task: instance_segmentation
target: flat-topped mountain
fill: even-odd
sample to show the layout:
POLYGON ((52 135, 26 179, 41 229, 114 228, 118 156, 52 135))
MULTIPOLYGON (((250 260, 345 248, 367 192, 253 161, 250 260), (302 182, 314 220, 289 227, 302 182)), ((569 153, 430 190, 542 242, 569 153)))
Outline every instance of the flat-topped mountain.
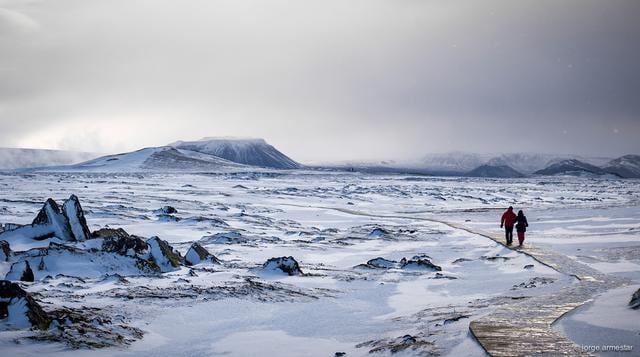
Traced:
POLYGON ((293 160, 262 139, 211 138, 205 138, 197 141, 179 141, 169 145, 176 148, 199 152, 219 157, 236 163, 261 167, 281 169, 293 169, 300 168, 302 165, 293 160))

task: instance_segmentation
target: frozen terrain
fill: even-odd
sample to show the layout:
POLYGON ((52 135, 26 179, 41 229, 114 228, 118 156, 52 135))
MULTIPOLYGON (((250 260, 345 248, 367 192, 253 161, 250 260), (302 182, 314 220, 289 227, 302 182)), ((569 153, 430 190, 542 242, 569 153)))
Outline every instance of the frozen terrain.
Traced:
MULTIPOLYGON (((220 174, 60 173, 0 174, 0 222, 7 231, 0 238, 9 242, 11 253, 0 265, 0 276, 18 280, 28 261, 35 281, 19 283, 52 316, 63 316, 45 330, 25 329, 25 320, 0 320, 0 347, 5 355, 189 355, 277 356, 386 355, 485 355, 469 332, 469 323, 512 303, 557 292, 576 283, 576 278, 560 273, 519 252, 511 250, 474 232, 499 232, 499 216, 508 204, 525 211, 530 221, 527 243, 550 249, 607 274, 627 278, 632 284, 601 295, 557 322, 556 327, 578 344, 626 344, 640 347, 639 311, 626 306, 640 281, 640 189, 639 181, 569 177, 506 179, 443 178, 403 175, 374 175, 304 171, 244 171, 244 167, 228 165, 229 171, 220 174), (63 222, 50 229, 60 232, 38 240, 27 238, 15 225, 30 225, 49 197, 61 204, 72 195, 78 196, 92 237, 86 240, 81 226, 72 218, 67 232, 63 222), (123 229, 144 247, 120 250, 103 244, 111 238, 95 233, 104 228, 123 229), (176 264, 167 252, 173 249, 186 259, 176 264), (214 255, 207 258, 197 246, 214 255), (139 262, 153 261, 157 267, 139 262)), ((210 161, 180 148, 180 154, 199 160, 210 161)), ((73 199, 60 210, 76 212, 73 199)))

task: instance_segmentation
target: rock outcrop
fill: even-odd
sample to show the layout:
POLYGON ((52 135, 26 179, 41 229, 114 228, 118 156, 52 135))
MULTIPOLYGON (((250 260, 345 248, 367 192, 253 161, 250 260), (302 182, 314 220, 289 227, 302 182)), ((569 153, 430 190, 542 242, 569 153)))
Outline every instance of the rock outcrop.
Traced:
POLYGON ((122 255, 126 255, 131 256, 143 254, 148 250, 149 246, 142 238, 134 235, 130 235, 121 228, 115 229, 107 228, 103 228, 93 233, 93 238, 103 238, 102 251, 116 253, 122 255))
POLYGON ((198 264, 206 261, 214 263, 221 263, 215 256, 211 254, 203 247, 198 243, 196 242, 191 245, 185 256, 185 265, 189 266, 198 264))
POLYGON ((430 261, 430 257, 426 255, 417 255, 407 261, 404 257, 401 261, 401 269, 425 269, 437 271, 441 271, 442 269, 441 267, 434 264, 430 261))
POLYGON ((423 270, 442 271, 442 268, 432 263, 428 255, 423 254, 414 256, 411 259, 403 258, 399 261, 390 260, 380 257, 369 260, 366 264, 357 265, 356 268, 383 269, 412 269, 423 270))
POLYGON ((55 237, 67 241, 72 241, 74 240, 69 223, 65 216, 63 214, 58 204, 53 199, 49 198, 45 203, 33 221, 31 226, 35 228, 41 228, 42 232, 32 237, 33 239, 40 240, 55 237))
POLYGON ((381 269, 388 269, 395 268, 399 267, 399 263, 396 261, 389 260, 381 257, 377 257, 366 262, 368 263, 364 264, 361 264, 355 267, 358 268, 381 269))
POLYGON ((15 329, 30 328, 45 330, 49 327, 51 320, 47 314, 35 300, 30 296, 17 284, 3 279, 0 283, 0 321, 5 321, 15 329))
POLYGON ((297 275, 304 275, 300 268, 298 262, 291 256, 286 257, 271 258, 264 263, 262 267, 264 271, 283 272, 290 276, 297 275))
POLYGON ((182 259, 179 252, 175 251, 167 242, 157 237, 153 237, 145 242, 149 245, 150 253, 150 257, 158 266, 162 272, 166 272, 174 270, 181 265, 182 259))
POLYGON ((62 208, 62 212, 70 227, 73 238, 77 241, 84 241, 91 238, 91 233, 88 227, 86 219, 78 198, 76 195, 71 195, 69 199, 65 201, 62 208))
POLYGON ((159 214, 174 214, 178 212, 177 209, 171 206, 165 206, 155 211, 154 212, 154 213, 159 214))
POLYGON ((20 226, 0 233, 0 237, 9 240, 13 237, 41 240, 56 237, 65 241, 83 241, 89 239, 91 236, 82 208, 77 197, 73 194, 69 199, 65 201, 61 209, 59 205, 51 198, 47 200, 30 225, 20 226))

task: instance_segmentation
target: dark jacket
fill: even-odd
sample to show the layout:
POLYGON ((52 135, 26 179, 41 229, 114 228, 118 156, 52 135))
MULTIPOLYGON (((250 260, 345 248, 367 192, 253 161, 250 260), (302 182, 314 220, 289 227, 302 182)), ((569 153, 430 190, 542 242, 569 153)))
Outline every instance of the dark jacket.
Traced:
POLYGON ((517 216, 516 220, 516 224, 515 227, 517 232, 526 232, 526 228, 528 227, 528 223, 526 218, 527 217, 523 215, 521 216, 517 216))

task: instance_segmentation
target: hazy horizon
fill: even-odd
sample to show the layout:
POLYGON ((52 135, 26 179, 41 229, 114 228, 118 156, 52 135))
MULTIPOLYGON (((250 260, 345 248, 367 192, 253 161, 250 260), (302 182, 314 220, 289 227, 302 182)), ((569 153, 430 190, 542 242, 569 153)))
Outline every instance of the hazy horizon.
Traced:
POLYGON ((459 1, 309 1, 194 1, 182 2, 130 1, 89 2, 77 0, 47 1, 0 0, 0 146, 69 150, 110 154, 212 136, 260 137, 294 159, 301 162, 412 160, 430 153, 464 152, 477 153, 532 153, 609 157, 640 153, 640 40, 640 2, 631 0, 507 1, 492 0, 479 3, 459 1))

